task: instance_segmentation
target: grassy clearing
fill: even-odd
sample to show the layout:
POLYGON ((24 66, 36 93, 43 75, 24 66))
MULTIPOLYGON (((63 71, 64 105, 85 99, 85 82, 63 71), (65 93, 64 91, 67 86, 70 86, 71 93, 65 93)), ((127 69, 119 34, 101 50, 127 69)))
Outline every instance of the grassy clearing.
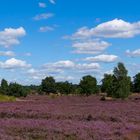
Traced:
POLYGON ((0 95, 0 102, 11 102, 16 101, 16 98, 12 96, 0 95))

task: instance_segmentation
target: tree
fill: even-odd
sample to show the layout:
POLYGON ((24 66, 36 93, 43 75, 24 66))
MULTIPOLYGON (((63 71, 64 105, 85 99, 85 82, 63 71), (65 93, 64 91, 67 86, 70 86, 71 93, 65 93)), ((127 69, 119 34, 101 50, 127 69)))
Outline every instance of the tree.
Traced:
POLYGON ((1 84, 1 92, 2 94, 7 95, 8 93, 8 87, 9 89, 8 82, 4 79, 2 79, 1 84))
POLYGON ((9 96, 22 97, 20 96, 26 97, 28 93, 28 92, 22 85, 15 83, 10 83, 9 86, 9 90, 8 94, 9 96))
POLYGON ((41 87, 41 91, 47 93, 47 94, 52 93, 56 93, 56 86, 55 79, 52 77, 46 77, 46 78, 42 80, 41 87))
POLYGON ((134 85, 134 81, 131 81, 130 86, 130 91, 131 93, 136 92, 134 85))
POLYGON ((118 63, 118 66, 114 68, 114 77, 112 85, 113 89, 112 92, 113 90, 112 96, 116 98, 121 98, 123 99, 129 96, 130 92, 130 86, 131 80, 129 76, 127 76, 128 72, 125 67, 123 63, 118 63))
POLYGON ((134 78, 133 84, 134 92, 140 92, 140 73, 139 73, 135 75, 134 78))
POLYGON ((66 82, 57 82, 56 86, 57 84, 56 88, 57 86, 57 92, 59 92, 63 94, 69 94, 74 93, 74 85, 73 84, 68 82, 69 81, 64 81, 66 82))
POLYGON ((109 94, 108 95, 108 96, 112 94, 112 89, 113 89, 112 85, 113 87, 114 76, 110 74, 104 74, 104 78, 102 80, 101 91, 109 94))
POLYGON ((89 95, 97 93, 98 89, 97 86, 97 82, 96 78, 93 77, 89 75, 85 76, 84 76, 80 82, 79 87, 80 85, 81 90, 81 94, 84 94, 88 96, 89 95))

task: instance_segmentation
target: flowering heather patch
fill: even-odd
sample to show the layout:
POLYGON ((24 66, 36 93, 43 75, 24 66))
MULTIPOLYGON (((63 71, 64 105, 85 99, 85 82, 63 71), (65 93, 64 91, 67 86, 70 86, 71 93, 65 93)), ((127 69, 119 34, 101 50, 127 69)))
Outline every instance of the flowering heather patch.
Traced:
POLYGON ((112 101, 100 101, 99 98, 101 97, 93 96, 88 97, 72 96, 67 96, 57 97, 53 99, 47 96, 29 96, 22 101, 16 102, 0 102, 0 139, 5 140, 47 140, 45 139, 52 140, 84 140, 140 140, 140 101, 138 100, 134 101, 129 99, 124 101, 120 100, 112 101))

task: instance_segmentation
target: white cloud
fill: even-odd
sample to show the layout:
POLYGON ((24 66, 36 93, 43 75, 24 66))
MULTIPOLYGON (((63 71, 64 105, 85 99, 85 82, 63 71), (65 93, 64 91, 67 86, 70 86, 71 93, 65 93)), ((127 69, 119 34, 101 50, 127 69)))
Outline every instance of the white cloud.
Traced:
POLYGON ((77 64, 76 67, 78 70, 85 71, 90 70, 99 69, 100 67, 101 66, 97 63, 91 63, 89 64, 86 63, 82 64, 77 64))
POLYGON ((0 31, 0 46, 2 46, 6 47, 6 48, 14 45, 18 45, 20 43, 18 39, 18 38, 22 37, 26 35, 26 32, 24 28, 22 27, 20 27, 16 29, 12 28, 5 28, 4 31, 0 31))
POLYGON ((114 62, 118 59, 118 56, 114 55, 109 55, 101 54, 103 55, 99 55, 94 57, 89 57, 85 58, 86 61, 95 62, 103 62, 107 63, 114 62))
POLYGON ((55 29, 53 27, 47 26, 43 26, 45 27, 40 27, 39 31, 42 32, 53 31, 55 29))
POLYGON ((0 68, 5 69, 10 69, 23 68, 28 68, 32 66, 29 64, 28 65, 26 61, 25 61, 13 58, 12 58, 10 59, 9 59, 4 62, 0 62, 0 68))
POLYGON ((32 68, 28 70, 27 73, 32 79, 39 80, 43 79, 45 76, 46 75, 48 75, 40 70, 39 70, 32 68))
POLYGON ((111 74, 112 75, 113 74, 113 70, 112 69, 107 71, 106 70, 105 74, 111 74))
POLYGON ((26 72, 33 77, 34 77, 34 76, 43 78, 47 75, 56 75, 60 74, 58 75, 62 74, 61 75, 63 74, 65 70, 72 70, 74 68, 75 64, 75 63, 69 60, 64 60, 66 61, 59 61, 57 62, 44 64, 41 68, 37 69, 31 69, 26 72))
POLYGON ((98 39, 94 40, 85 40, 87 41, 83 40, 85 41, 80 41, 73 43, 72 47, 76 49, 74 52, 74 53, 85 54, 95 54, 100 53, 110 46, 112 44, 107 43, 109 42, 102 41, 98 39))
POLYGON ((34 20, 43 20, 53 17, 55 15, 52 13, 45 13, 37 15, 34 17, 34 20))
POLYGON ((27 73, 32 74, 34 74, 38 72, 38 71, 33 68, 32 68, 28 70, 27 73))
POLYGON ((59 62, 45 64, 43 67, 45 68, 49 68, 60 69, 69 69, 74 67, 75 65, 75 63, 69 60, 64 60, 66 61, 57 61, 59 62))
POLYGON ((28 73, 30 77, 37 80, 37 79, 41 79, 40 80, 46 77, 47 76, 53 76, 53 77, 57 75, 60 75, 60 72, 54 71, 53 69, 49 70, 51 69, 47 70, 49 69, 42 69, 38 70, 32 71, 29 72, 28 70, 27 75, 28 73))
POLYGON ((48 0, 51 2, 49 3, 56 4, 55 0, 48 0))
POLYGON ((53 63, 46 64, 42 67, 45 69, 50 71, 49 72, 53 71, 57 72, 62 73, 67 70, 69 71, 70 70, 74 70, 74 72, 79 71, 84 71, 98 69, 100 68, 100 65, 97 63, 89 63, 91 64, 83 63, 84 64, 77 63, 73 63, 75 62, 68 60, 64 60, 66 61, 60 61, 53 63))
POLYGON ((15 53, 11 51, 5 51, 7 52, 3 51, 0 51, 0 56, 7 56, 11 57, 15 56, 15 53))
POLYGON ((83 27, 78 30, 75 34, 73 34, 72 38, 75 39, 83 38, 96 37, 113 38, 130 38, 135 36, 139 34, 140 34, 140 21, 133 23, 127 22, 121 19, 114 19, 114 20, 102 23, 97 26, 90 29, 87 27, 83 27))
POLYGON ((47 7, 46 3, 40 2, 38 4, 40 8, 46 8, 47 7))
POLYGON ((53 63, 49 63, 44 65, 39 69, 35 69, 31 68, 31 69, 27 71, 27 75, 28 73, 30 77, 31 76, 34 79, 42 79, 47 76, 52 76, 56 78, 56 79, 63 80, 61 79, 66 80, 73 80, 73 77, 68 74, 71 73, 79 74, 79 72, 82 73, 91 73, 91 72, 93 73, 99 70, 100 69, 100 65, 97 63, 91 63, 89 64, 85 63, 79 64, 81 63, 74 63, 73 61, 67 60, 62 60, 64 61, 60 61, 53 63))
POLYGON ((140 56, 140 49, 139 49, 132 51, 128 50, 127 49, 126 54, 131 57, 136 57, 140 56))

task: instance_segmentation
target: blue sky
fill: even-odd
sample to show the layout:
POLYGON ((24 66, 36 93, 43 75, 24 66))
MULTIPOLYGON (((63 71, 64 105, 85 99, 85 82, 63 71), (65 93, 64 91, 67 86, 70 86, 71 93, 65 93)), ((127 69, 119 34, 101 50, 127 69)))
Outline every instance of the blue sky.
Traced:
POLYGON ((104 73, 111 73, 114 67, 119 61, 124 62, 129 71, 129 75, 133 76, 139 72, 140 66, 140 22, 139 0, 85 0, 11 0, 1 0, 0 3, 0 79, 4 78, 10 81, 15 81, 24 84, 39 84, 42 78, 49 76, 54 76, 57 81, 63 81, 67 80, 75 83, 79 82, 80 78, 84 75, 90 74, 96 77, 100 81, 104 73))

